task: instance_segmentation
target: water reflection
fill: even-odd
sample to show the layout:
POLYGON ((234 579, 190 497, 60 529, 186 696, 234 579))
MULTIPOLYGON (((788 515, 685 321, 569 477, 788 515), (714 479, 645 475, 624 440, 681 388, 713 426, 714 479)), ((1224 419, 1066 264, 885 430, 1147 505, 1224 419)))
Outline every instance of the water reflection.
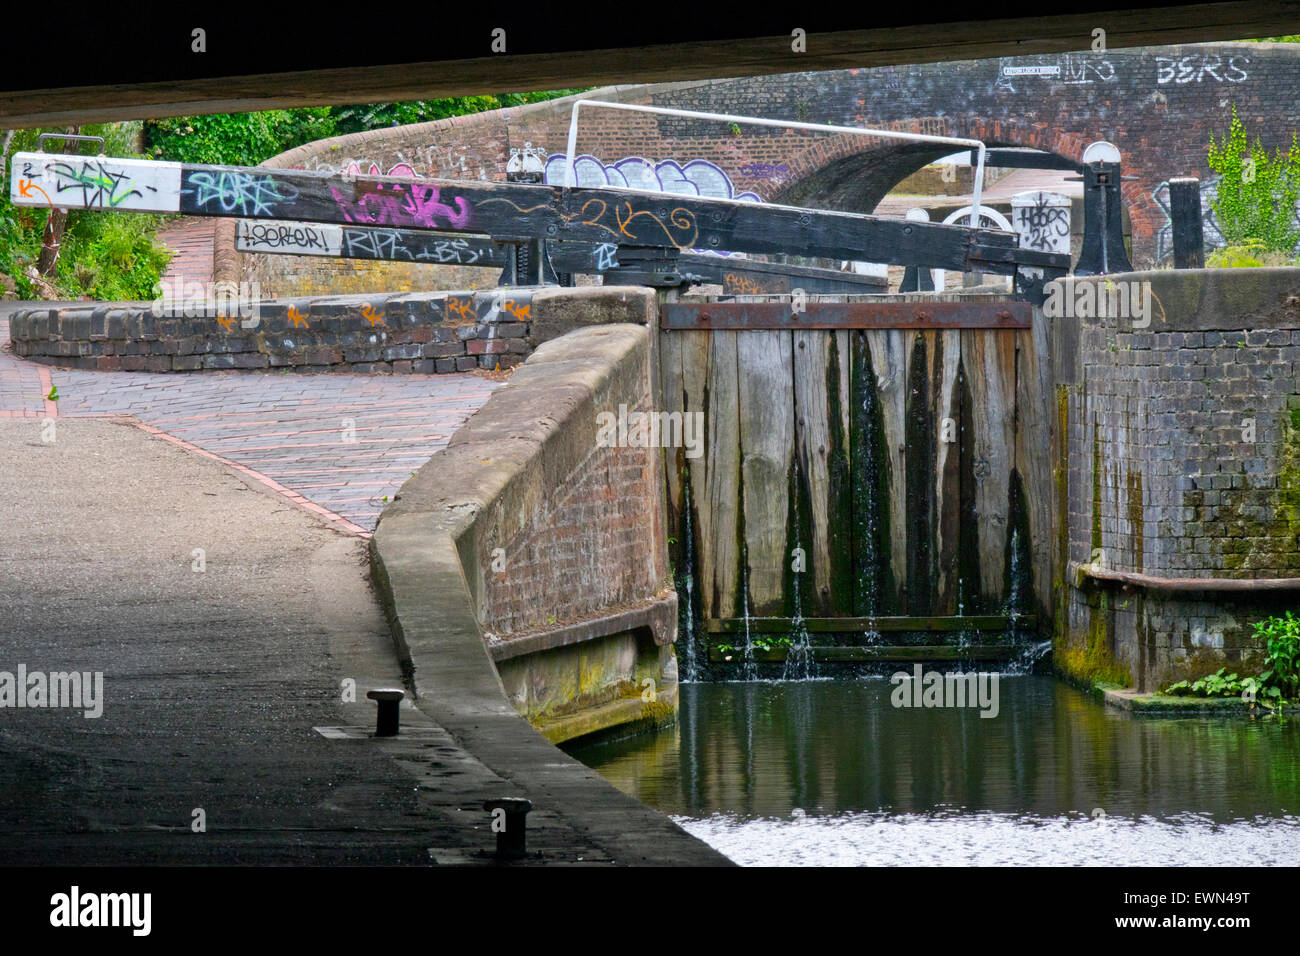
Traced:
POLYGON ((1300 862, 1300 721, 1251 721, 1217 718, 1136 718, 1109 710, 1077 691, 1047 677, 1002 677, 999 716, 981 720, 978 709, 894 709, 888 680, 683 685, 679 726, 663 733, 573 750, 619 788, 654 806, 741 862, 960 863, 1239 864, 1300 862))

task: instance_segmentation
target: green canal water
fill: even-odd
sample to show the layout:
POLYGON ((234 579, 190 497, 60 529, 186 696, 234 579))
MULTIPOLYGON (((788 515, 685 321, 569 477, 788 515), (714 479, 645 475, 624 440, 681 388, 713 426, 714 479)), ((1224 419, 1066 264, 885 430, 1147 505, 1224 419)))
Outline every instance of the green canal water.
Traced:
POLYGON ((905 708, 892 706, 889 679, 683 684, 678 725, 660 733, 571 748, 571 752, 628 794, 668 814, 688 830, 739 863, 755 865, 1300 865, 1300 719, 1139 718, 1115 711, 1047 676, 1002 676, 997 716, 982 719, 977 708, 905 708))

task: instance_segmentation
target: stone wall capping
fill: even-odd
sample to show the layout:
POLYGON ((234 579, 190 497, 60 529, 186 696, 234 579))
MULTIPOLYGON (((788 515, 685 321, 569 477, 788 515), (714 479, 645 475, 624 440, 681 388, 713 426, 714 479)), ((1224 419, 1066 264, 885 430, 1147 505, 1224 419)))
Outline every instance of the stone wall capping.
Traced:
POLYGON ((301 296, 260 300, 258 325, 244 328, 245 316, 223 322, 215 316, 152 315, 150 303, 92 303, 64 308, 19 310, 11 316, 10 332, 16 354, 44 364, 63 365, 78 356, 120 355, 158 357, 158 362, 126 362, 125 369, 174 372, 271 367, 380 374, 397 373, 437 374, 513 367, 549 338, 583 326, 638 318, 654 308, 654 293, 644 289, 532 287, 472 291, 388 292, 327 296, 301 296), (185 360, 190 355, 232 356, 198 363, 185 360), (543 321, 535 323, 532 309, 541 302, 543 321))

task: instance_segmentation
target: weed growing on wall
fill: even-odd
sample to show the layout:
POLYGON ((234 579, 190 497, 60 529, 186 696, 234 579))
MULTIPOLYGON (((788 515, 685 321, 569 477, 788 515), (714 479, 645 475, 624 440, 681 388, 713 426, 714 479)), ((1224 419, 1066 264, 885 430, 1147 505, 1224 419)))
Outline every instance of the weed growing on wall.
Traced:
POLYGON ((1300 227, 1295 220, 1295 206, 1300 197, 1300 141, 1293 132, 1289 150, 1284 153, 1279 146, 1271 156, 1258 137, 1251 143, 1234 105, 1229 130, 1218 140, 1211 134, 1207 155, 1210 168, 1222 177, 1212 204, 1221 233, 1227 245, 1241 245, 1253 240, 1265 250, 1289 253, 1300 240, 1300 227))

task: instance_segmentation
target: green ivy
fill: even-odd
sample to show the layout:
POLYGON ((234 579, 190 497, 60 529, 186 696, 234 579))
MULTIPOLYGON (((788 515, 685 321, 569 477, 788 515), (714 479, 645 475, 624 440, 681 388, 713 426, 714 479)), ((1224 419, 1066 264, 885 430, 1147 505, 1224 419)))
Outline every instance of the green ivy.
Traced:
POLYGON ((1227 245, 1250 245, 1252 241, 1264 250, 1289 253, 1300 239, 1300 228, 1295 221, 1295 205, 1300 196, 1300 139, 1293 133, 1289 150, 1285 153, 1279 148, 1270 156, 1258 137, 1251 143, 1234 104, 1229 131, 1218 141, 1211 135, 1207 156, 1210 168, 1221 176, 1216 196, 1212 204, 1221 233, 1227 245))

